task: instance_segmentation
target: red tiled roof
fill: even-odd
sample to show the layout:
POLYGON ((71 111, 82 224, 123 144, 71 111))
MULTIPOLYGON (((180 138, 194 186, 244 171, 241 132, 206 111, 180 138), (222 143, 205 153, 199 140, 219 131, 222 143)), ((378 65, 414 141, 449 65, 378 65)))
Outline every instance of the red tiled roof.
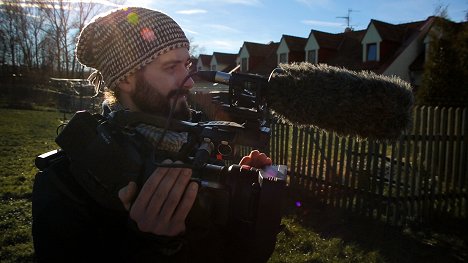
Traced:
POLYGON ((320 31, 316 30, 311 30, 310 36, 311 35, 313 34, 315 38, 318 43, 320 48, 322 48, 337 49, 342 39, 341 34, 334 34, 320 31))
POLYGON ((374 25, 382 39, 385 40, 401 43, 402 42, 420 28, 427 20, 395 25, 372 19, 370 23, 374 25))
POLYGON ((200 54, 199 57, 199 59, 201 59, 203 65, 209 66, 210 64, 210 63, 212 56, 210 55, 200 54))
POLYGON ((270 74, 273 69, 277 66, 277 56, 276 51, 279 46, 279 42, 271 42, 263 49, 267 52, 264 60, 253 68, 249 70, 249 74, 250 73, 258 74, 266 76, 270 74))
MULTIPOLYGON (((371 70, 382 74, 393 62, 407 47, 414 39, 423 34, 426 34, 429 29, 432 22, 431 16, 427 20, 395 25, 372 19, 369 25, 373 24, 381 37, 383 42, 393 43, 387 51, 387 56, 381 57, 381 61, 362 61, 362 39, 367 32, 367 30, 351 31, 339 34, 342 38, 337 51, 333 57, 329 59, 326 63, 337 66, 345 67, 354 70, 371 70)), ((412 66, 416 67, 419 62, 412 66)))
POLYGON ((337 51, 333 57, 326 62, 327 64, 344 67, 351 69, 356 69, 362 66, 362 51, 361 40, 365 34, 367 30, 360 30, 358 31, 352 31, 346 32, 339 34, 341 38, 337 51))
POLYGON ((270 45, 269 44, 265 44, 250 42, 244 42, 244 45, 248 52, 250 56, 255 56, 264 57, 268 56, 271 51, 270 49, 270 45))
POLYGON ((283 35, 282 38, 283 39, 284 39, 290 51, 300 51, 304 52, 304 48, 306 44, 308 39, 306 38, 299 37, 287 35, 283 35))
POLYGON ((213 52, 213 57, 215 57, 218 64, 226 64, 228 65, 234 63, 235 65, 236 61, 237 54, 225 53, 217 52, 213 52))
POLYGON ((213 52, 213 57, 215 58, 218 65, 226 65, 225 68, 221 69, 217 69, 220 71, 228 72, 235 68, 236 66, 236 59, 238 54, 225 53, 217 52, 213 52))
MULTIPOLYGON (((414 40, 420 36, 424 36, 428 33, 434 22, 434 17, 430 16, 427 20, 397 25, 404 30, 404 35, 402 40, 397 48, 392 52, 391 56, 387 57, 386 59, 381 61, 380 69, 374 70, 378 73, 383 73, 393 62, 414 40)), ((415 63, 414 67, 417 67, 415 63)))

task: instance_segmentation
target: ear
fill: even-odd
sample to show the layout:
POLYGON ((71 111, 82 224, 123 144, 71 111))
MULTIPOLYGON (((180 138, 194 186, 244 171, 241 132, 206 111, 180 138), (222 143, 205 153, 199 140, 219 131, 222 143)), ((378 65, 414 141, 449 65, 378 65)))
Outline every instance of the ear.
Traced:
POLYGON ((134 90, 136 81, 135 74, 132 74, 128 76, 123 80, 119 83, 119 88, 121 93, 132 93, 134 90))

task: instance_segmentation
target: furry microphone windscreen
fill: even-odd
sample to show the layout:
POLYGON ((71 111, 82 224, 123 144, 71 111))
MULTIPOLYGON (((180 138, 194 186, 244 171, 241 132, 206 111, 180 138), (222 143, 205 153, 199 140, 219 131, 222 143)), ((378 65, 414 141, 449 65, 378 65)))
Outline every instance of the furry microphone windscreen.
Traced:
POLYGON ((412 108, 414 100, 410 85, 399 78, 380 75, 370 72, 356 72, 336 67, 320 64, 301 63, 285 64, 280 65, 283 71, 273 72, 270 78, 270 83, 267 98, 268 103, 274 114, 289 123, 305 126, 313 126, 345 136, 347 135, 379 140, 396 140, 411 124, 412 108))

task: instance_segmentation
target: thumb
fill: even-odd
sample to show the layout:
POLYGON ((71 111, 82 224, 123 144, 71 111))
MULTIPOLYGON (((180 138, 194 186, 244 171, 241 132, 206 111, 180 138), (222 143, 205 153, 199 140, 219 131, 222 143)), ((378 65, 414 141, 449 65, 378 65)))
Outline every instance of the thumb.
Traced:
POLYGON ((126 210, 129 211, 129 210, 131 206, 132 202, 135 198, 137 190, 137 186, 135 182, 131 181, 130 181, 128 185, 120 189, 118 193, 119 198, 121 201, 126 210))

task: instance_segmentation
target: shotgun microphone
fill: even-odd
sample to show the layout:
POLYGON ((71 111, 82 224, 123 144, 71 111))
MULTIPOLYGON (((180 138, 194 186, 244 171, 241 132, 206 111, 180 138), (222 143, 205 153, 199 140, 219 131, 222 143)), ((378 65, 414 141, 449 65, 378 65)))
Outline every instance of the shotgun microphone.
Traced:
POLYGON ((305 62, 289 64, 281 64, 279 69, 275 69, 268 78, 258 75, 237 73, 232 74, 209 71, 199 72, 198 76, 204 80, 228 84, 240 82, 246 78, 257 78, 261 81, 266 81, 268 85, 261 92, 269 108, 273 111, 274 115, 291 124, 303 126, 313 126, 343 136, 354 136, 362 138, 381 140, 396 140, 411 124, 414 99, 410 84, 397 77, 390 77, 365 71, 358 72, 323 64, 313 64, 305 62))

